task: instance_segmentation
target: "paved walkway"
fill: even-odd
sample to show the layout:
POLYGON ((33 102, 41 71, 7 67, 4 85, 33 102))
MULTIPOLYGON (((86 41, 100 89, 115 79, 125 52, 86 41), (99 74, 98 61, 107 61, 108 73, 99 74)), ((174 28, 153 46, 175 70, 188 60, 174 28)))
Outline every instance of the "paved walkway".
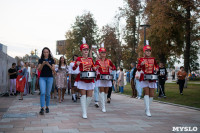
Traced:
POLYGON ((168 133, 172 132, 172 127, 198 127, 198 132, 200 132, 200 112, 198 111, 186 108, 163 104, 157 102, 153 102, 151 110, 152 117, 146 117, 144 111, 144 105, 143 100, 139 100, 131 98, 127 96, 118 94, 113 94, 111 104, 106 104, 107 112, 103 114, 99 108, 95 108, 93 103, 90 104, 88 114, 88 119, 81 119, 81 109, 80 102, 74 103, 71 100, 71 96, 65 95, 66 98, 64 102, 60 104, 55 99, 51 100, 50 113, 43 116, 38 114, 40 108, 39 105, 39 96, 37 95, 31 96, 33 95, 26 96, 22 102, 17 99, 20 97, 0 97, 0 133, 80 133, 78 132, 85 133, 93 132, 98 133, 168 133))

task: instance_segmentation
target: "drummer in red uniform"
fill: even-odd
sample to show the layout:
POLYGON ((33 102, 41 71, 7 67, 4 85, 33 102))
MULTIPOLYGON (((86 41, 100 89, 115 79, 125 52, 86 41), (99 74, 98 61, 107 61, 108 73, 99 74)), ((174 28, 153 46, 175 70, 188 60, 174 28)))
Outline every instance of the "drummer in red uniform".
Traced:
MULTIPOLYGON (((87 109, 91 101, 94 87, 94 79, 81 79, 80 77, 80 73, 79 73, 76 78, 74 86, 75 86, 80 89, 81 96, 80 101, 81 101, 82 113, 82 117, 85 119, 87 119, 87 109)), ((82 57, 78 57, 75 62, 74 67, 73 65, 73 70, 77 70, 76 69, 79 65, 79 68, 80 72, 87 71, 91 71, 95 70, 95 65, 94 67, 93 59, 88 57, 89 51, 89 47, 86 43, 85 39, 83 39, 83 43, 80 47, 80 49, 82 53, 82 57)))
POLYGON ((111 80, 100 80, 100 75, 110 75, 110 71, 112 70, 116 70, 115 66, 113 64, 110 60, 106 58, 106 48, 105 50, 104 45, 103 43, 100 49, 99 48, 100 59, 96 61, 95 66, 96 66, 98 75, 97 76, 97 80, 96 84, 98 88, 99 86, 101 100, 102 112, 106 112, 105 104, 105 100, 107 96, 109 87, 112 87, 112 83, 111 80))
POLYGON ((148 45, 147 45, 143 47, 143 51, 145 56, 141 58, 139 58, 137 69, 140 71, 141 69, 143 72, 140 77, 141 85, 141 86, 143 89, 145 94, 144 99, 146 109, 145 110, 146 115, 150 117, 151 115, 150 110, 150 106, 149 108, 151 101, 152 103, 153 99, 155 88, 157 88, 156 81, 154 80, 144 80, 144 75, 147 74, 154 74, 154 70, 158 71, 158 66, 154 57, 151 57, 151 47, 148 45))

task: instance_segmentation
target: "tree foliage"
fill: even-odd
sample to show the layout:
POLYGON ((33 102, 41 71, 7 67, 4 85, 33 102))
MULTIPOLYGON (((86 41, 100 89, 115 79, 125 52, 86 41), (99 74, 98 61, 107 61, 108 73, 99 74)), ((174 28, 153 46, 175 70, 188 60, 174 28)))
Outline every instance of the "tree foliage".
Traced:
MULTIPOLYGON (((181 1, 177 0, 155 0, 153 1, 146 1, 145 15, 147 16, 146 22, 150 24, 151 26, 147 32, 147 36, 153 49, 153 55, 159 59, 159 61, 166 63, 172 64, 176 61, 177 63, 177 58, 175 57, 180 57, 180 55, 184 54, 184 62, 186 70, 186 72, 189 68, 190 61, 192 62, 196 60, 196 59, 193 54, 191 59, 190 57, 192 51, 194 52, 192 53, 197 53, 198 49, 194 48, 197 46, 191 46, 193 45, 195 40, 191 40, 191 36, 196 36, 199 30, 191 32, 192 28, 193 29, 192 25, 196 25, 197 20, 198 16, 199 8, 198 9, 199 2, 195 0, 185 0, 181 1)), ((197 26, 195 29, 198 29, 197 26)))
POLYGON ((182 17, 177 10, 178 6, 175 4, 168 1, 165 1, 156 0, 152 1, 147 1, 147 5, 145 9, 145 15, 147 15, 147 23, 151 25, 151 26, 147 31, 147 39, 150 40, 150 44, 152 47, 152 54, 160 61, 164 63, 166 63, 171 56, 179 56, 182 54, 184 41, 184 24, 182 20, 182 17))
POLYGON ((66 36, 67 47, 66 48, 66 53, 67 61, 70 62, 74 54, 78 54, 80 53, 79 49, 81 44, 82 44, 82 38, 85 37, 86 39, 87 44, 91 47, 91 45, 97 44, 98 40, 98 28, 95 20, 93 16, 90 12, 87 12, 80 16, 77 16, 74 23, 71 27, 71 30, 67 31, 66 36))
POLYGON ((104 42, 105 47, 107 51, 107 57, 116 65, 114 66, 118 66, 121 64, 119 64, 120 62, 118 61, 121 61, 121 48, 118 38, 117 40, 116 29, 114 27, 107 25, 105 26, 103 26, 102 31, 102 38, 101 36, 102 42, 104 42))
POLYGON ((126 22, 126 25, 124 31, 124 35, 123 40, 124 38, 125 43, 122 48, 122 61, 123 59, 124 68, 129 69, 130 67, 130 63, 135 62, 136 62, 137 58, 138 54, 137 56, 136 50, 138 45, 139 40, 138 36, 139 32, 138 30, 139 26, 140 18, 139 16, 141 12, 140 0, 124 0, 124 4, 125 3, 123 8, 120 8, 120 12, 121 10, 119 17, 125 18, 126 22))

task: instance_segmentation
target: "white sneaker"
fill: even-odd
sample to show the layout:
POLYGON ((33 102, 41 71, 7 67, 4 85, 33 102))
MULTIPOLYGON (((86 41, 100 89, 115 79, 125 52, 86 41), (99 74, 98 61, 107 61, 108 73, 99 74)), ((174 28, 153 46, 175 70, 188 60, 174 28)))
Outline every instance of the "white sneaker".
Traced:
POLYGON ((95 107, 98 108, 99 108, 99 103, 97 102, 95 102, 95 107))

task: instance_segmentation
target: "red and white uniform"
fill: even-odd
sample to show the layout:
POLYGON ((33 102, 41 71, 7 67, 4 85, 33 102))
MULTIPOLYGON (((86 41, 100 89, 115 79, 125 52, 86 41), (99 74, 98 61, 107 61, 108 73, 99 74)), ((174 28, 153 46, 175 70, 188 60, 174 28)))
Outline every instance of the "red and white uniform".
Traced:
POLYGON ((109 75, 110 75, 110 67, 112 67, 111 71, 112 70, 116 70, 116 68, 111 61, 112 60, 106 59, 104 61, 101 59, 100 59, 96 61, 95 66, 99 66, 99 68, 97 70, 97 76, 96 81, 97 79, 96 86, 99 87, 110 87, 112 86, 112 82, 107 80, 100 80, 100 74, 109 75))
MULTIPOLYGON (((88 57, 89 58, 78 57, 73 67, 73 70, 76 70, 78 66, 77 65, 78 60, 80 62, 81 62, 79 66, 79 68, 80 72, 87 71, 93 71, 93 68, 94 64, 93 59, 88 57)), ((74 86, 77 86, 77 88, 86 90, 90 90, 94 89, 94 79, 80 79, 80 73, 79 73, 76 78, 74 86)))
POLYGON ((157 88, 157 86, 156 81, 147 81, 149 80, 144 81, 144 74, 154 74, 154 69, 158 68, 158 66, 154 57, 141 57, 143 58, 139 58, 138 63, 137 69, 138 71, 142 70, 143 72, 140 77, 141 85, 142 88, 146 87, 153 88, 157 88), (145 62, 144 65, 142 65, 140 64, 144 61, 145 62))

